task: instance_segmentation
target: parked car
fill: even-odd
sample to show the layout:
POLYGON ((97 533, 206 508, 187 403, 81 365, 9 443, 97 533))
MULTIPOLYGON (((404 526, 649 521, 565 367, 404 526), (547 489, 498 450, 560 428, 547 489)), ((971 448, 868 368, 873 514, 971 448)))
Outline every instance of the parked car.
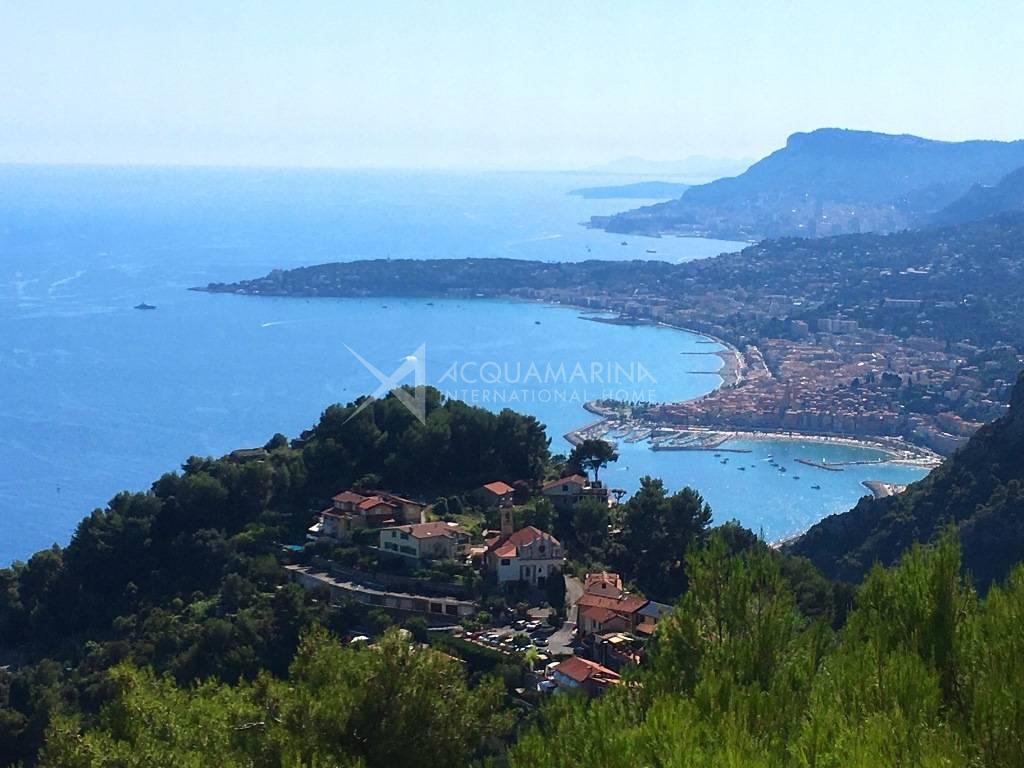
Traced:
POLYGON ((524 620, 518 620, 512 623, 512 627, 517 631, 523 631, 527 626, 527 622, 524 620))
POLYGON ((533 642, 535 646, 540 647, 544 647, 548 646, 548 641, 546 637, 538 636, 539 637, 534 637, 533 642))

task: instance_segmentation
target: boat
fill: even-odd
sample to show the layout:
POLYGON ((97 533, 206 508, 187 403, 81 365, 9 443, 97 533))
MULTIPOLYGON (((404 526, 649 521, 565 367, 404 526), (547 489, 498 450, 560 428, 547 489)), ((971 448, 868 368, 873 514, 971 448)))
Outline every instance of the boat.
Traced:
POLYGON ((714 457, 719 458, 721 457, 721 455, 720 453, 716 453, 715 452, 714 457))
POLYGON ((657 251, 652 249, 648 249, 647 248, 646 253, 651 254, 656 254, 657 252, 657 251))
POLYGON ((812 489, 819 490, 821 489, 821 486, 816 484, 816 485, 811 486, 812 489))
POLYGON ((154 310, 158 308, 154 305, 152 305, 145 302, 142 302, 134 307, 135 309, 140 310, 154 310))
POLYGON ((795 480, 799 480, 800 478, 800 476, 794 475, 793 478, 795 480))
POLYGON ((535 325, 540 325, 542 321, 536 320, 534 322, 535 325))
POLYGON ((627 246, 628 244, 628 242, 626 241, 622 241, 621 244, 623 246, 627 246))
POLYGON ((742 467, 738 467, 738 470, 741 471, 746 471, 746 468, 741 466, 742 467))
POLYGON ((782 472, 786 472, 786 468, 782 466, 778 466, 778 471, 782 472))

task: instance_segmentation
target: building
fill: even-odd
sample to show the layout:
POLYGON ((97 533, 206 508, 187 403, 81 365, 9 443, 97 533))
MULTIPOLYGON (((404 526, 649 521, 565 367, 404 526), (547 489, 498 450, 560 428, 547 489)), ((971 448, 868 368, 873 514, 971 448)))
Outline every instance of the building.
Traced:
POLYGON ((562 689, 570 690, 581 689, 591 696, 599 695, 612 685, 619 684, 620 676, 614 671, 592 661, 573 656, 566 659, 551 669, 551 679, 562 689))
POLYGON ((584 593, 577 602, 577 627, 581 635, 599 635, 611 632, 634 632, 642 621, 641 610, 649 601, 644 598, 625 595, 618 597, 610 597, 588 593, 584 593))
POLYGON ((380 531, 380 553, 417 560, 454 560, 463 557, 471 536, 457 524, 442 522, 429 522, 388 527, 380 531))
POLYGON ((636 627, 636 632, 641 635, 649 636, 653 634, 657 625, 670 614, 673 609, 671 605, 660 603, 653 601, 648 601, 638 612, 638 623, 636 627))
POLYGON ((477 489, 474 495, 481 504, 486 507, 506 506, 512 504, 514 495, 514 488, 503 481, 496 481, 484 485, 477 489))
POLYGON ((584 593, 603 596, 617 599, 621 597, 625 594, 621 577, 618 573, 604 571, 595 573, 587 573, 584 584, 584 593))
POLYGON ((573 508, 581 500, 585 498, 595 498, 604 503, 609 504, 609 491, 599 482, 591 483, 588 478, 582 475, 576 474, 551 481, 543 485, 542 490, 543 496, 550 501, 556 509, 560 510, 573 508))
POLYGON ((553 574, 560 578, 564 560, 564 551, 559 541, 549 533, 532 526, 513 531, 513 514, 511 508, 503 508, 501 512, 501 534, 488 539, 485 560, 487 571, 495 575, 500 585, 521 582, 542 588, 553 574))
POLYGON ((410 521, 420 522, 426 505, 382 491, 374 491, 363 494, 348 489, 332 497, 331 506, 319 512, 318 521, 307 530, 312 537, 326 537, 341 541, 348 540, 356 530, 389 526, 410 521))

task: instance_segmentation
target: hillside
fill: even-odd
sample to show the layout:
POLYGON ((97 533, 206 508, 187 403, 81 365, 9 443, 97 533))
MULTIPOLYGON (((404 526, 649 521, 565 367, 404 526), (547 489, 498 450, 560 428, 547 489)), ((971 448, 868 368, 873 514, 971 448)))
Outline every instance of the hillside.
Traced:
POLYGON ((978 431, 971 440, 942 466, 898 496, 875 500, 863 499, 853 510, 824 519, 787 548, 790 553, 806 557, 831 578, 859 581, 875 561, 890 565, 914 542, 929 540, 947 526, 955 524, 961 539, 964 566, 982 589, 994 580, 1003 579, 1013 565, 1024 557, 1024 374, 1020 376, 1012 394, 1008 414, 978 431))
POLYGON ((782 236, 819 236, 868 231, 888 232, 915 226, 963 195, 974 184, 992 184, 1024 163, 1024 141, 1006 142, 986 141, 940 142, 907 135, 893 135, 828 128, 790 136, 785 147, 760 160, 740 175, 689 188, 680 199, 606 217, 594 217, 591 225, 613 232, 657 235, 666 233, 744 239, 782 236))
POLYGON ((1006 176, 993 186, 975 184, 965 195, 937 213, 930 222, 936 226, 947 226, 977 220, 1005 212, 1024 210, 1024 167, 1020 167, 1006 176))

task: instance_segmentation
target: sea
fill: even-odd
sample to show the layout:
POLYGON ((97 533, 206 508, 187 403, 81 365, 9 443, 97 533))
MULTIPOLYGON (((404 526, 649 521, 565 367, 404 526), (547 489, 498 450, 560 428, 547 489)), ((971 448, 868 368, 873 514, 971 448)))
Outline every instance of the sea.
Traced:
MULTIPOLYGON (((563 434, 595 419, 581 407, 588 400, 607 396, 661 402, 698 397, 719 385, 720 346, 698 335, 672 329, 599 323, 575 308, 485 300, 259 298, 188 291, 190 287, 263 275, 272 269, 354 259, 500 257, 555 261, 657 259, 678 262, 739 250, 744 244, 701 239, 625 237, 588 229, 581 222, 653 200, 587 200, 567 193, 579 187, 629 183, 645 177, 577 173, 372 171, 64 166, 0 166, 0 566, 69 540, 79 520, 123 490, 142 490, 192 455, 221 455, 235 448, 261 445, 277 431, 292 436, 314 424, 326 406, 421 378, 451 396, 494 410, 508 407, 535 415, 547 425, 554 453, 569 452, 563 434), (135 310, 144 301, 157 309, 135 310)), ((922 477, 922 470, 890 464, 863 465, 832 473, 792 463, 797 458, 838 461, 878 458, 867 449, 799 442, 752 441, 725 463, 711 452, 654 452, 644 443, 619 440, 619 459, 601 473, 607 484, 631 494, 645 475, 661 478, 670 491, 691 485, 705 496, 717 521, 737 520, 772 541, 797 533, 826 515, 847 510, 864 494, 863 479, 903 483, 922 477), (783 474, 768 463, 771 458, 789 468, 783 474)))

